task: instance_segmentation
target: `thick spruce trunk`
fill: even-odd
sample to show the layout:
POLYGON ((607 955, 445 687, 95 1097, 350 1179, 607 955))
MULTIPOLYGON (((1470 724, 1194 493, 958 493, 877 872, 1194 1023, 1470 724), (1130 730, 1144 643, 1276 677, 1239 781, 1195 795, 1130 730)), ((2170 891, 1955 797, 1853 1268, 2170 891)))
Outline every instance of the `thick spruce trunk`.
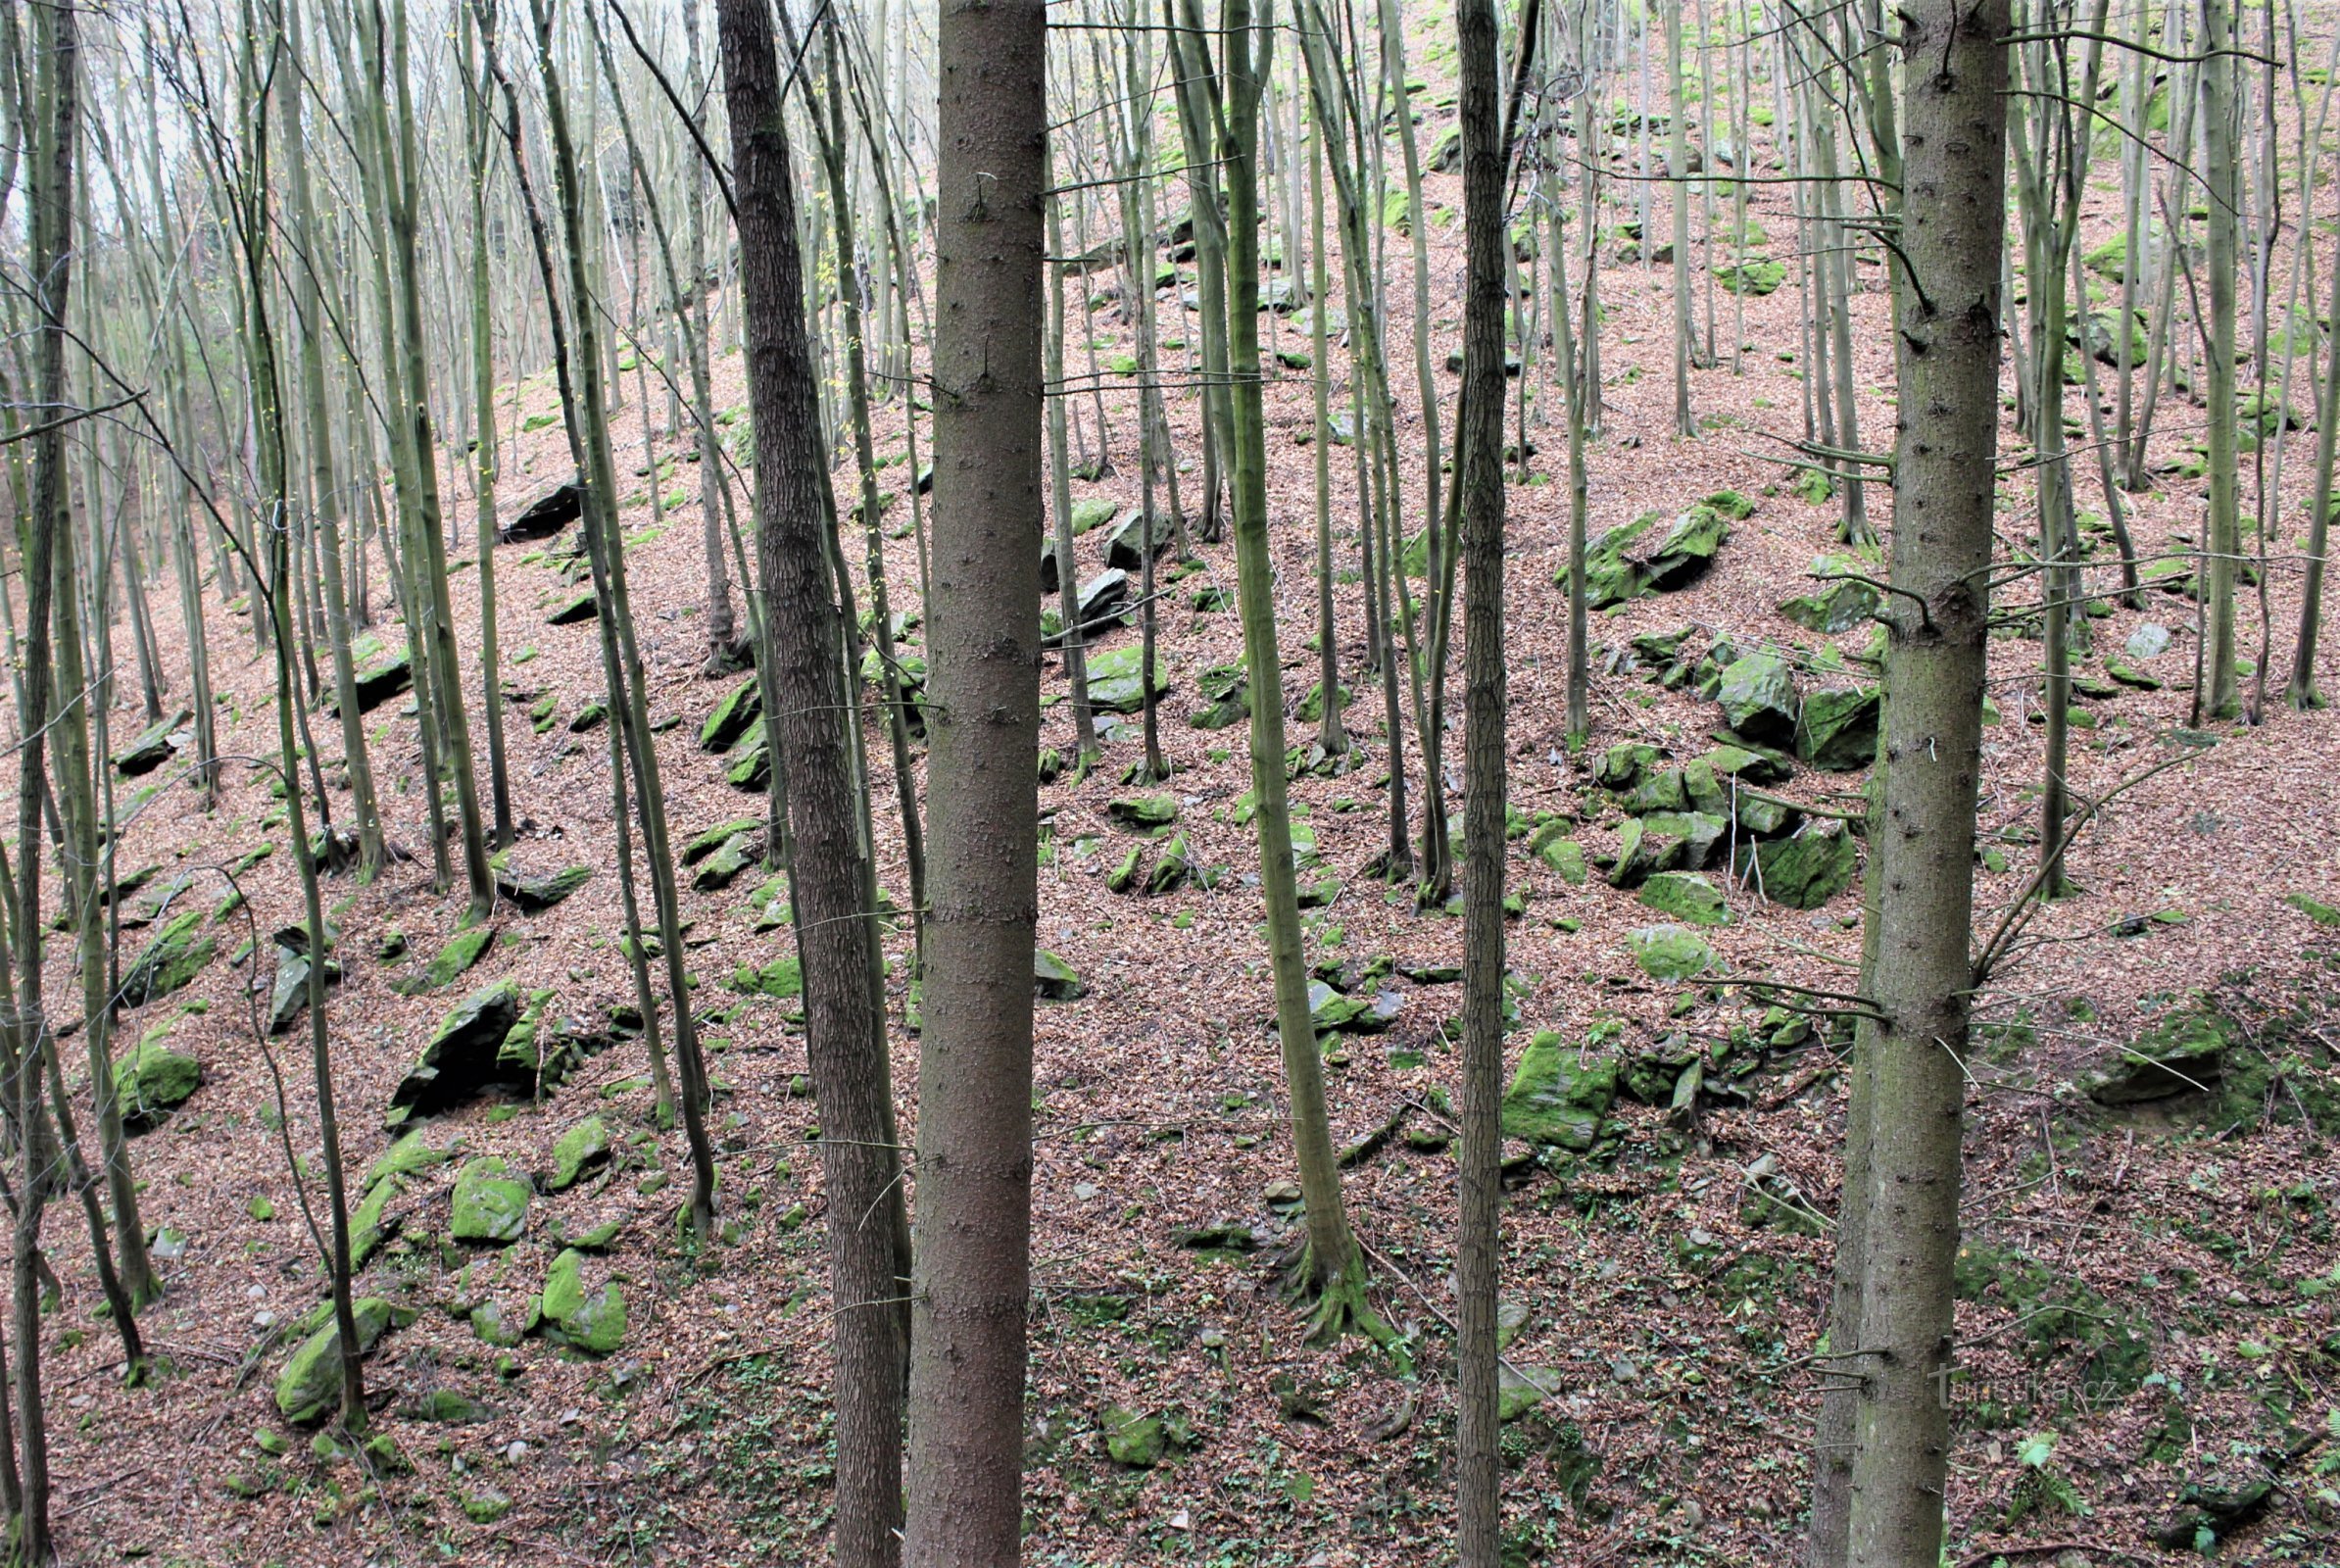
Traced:
POLYGON ((916 1568, 1010 1568, 1020 1561, 1031 1182, 1032 968, 1037 913, 1038 588, 1033 564, 1044 525, 1042 368, 1047 42, 1043 0, 951 0, 941 11, 935 377, 933 553, 929 638, 932 775, 951 784, 933 792, 917 1161, 906 1562, 916 1568))

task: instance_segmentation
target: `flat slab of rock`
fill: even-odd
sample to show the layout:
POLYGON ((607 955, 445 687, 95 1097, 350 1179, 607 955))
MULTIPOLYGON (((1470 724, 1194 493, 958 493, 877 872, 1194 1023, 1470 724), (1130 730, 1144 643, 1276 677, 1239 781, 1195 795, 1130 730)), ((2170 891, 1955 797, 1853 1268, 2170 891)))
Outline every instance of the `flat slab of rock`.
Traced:
POLYGON ((585 489, 581 481, 573 475, 532 498, 501 527, 499 536, 502 543, 523 542, 549 538, 581 517, 585 489))
POLYGON ((170 760, 178 747, 177 733, 191 722, 192 713, 184 708, 147 727, 114 756, 116 769, 124 776, 137 776, 154 770, 170 760))
POLYGON ((394 1093, 386 1123, 395 1131, 413 1117, 435 1114, 466 1102, 493 1087, 524 1094, 534 1090, 537 1072, 534 1051, 507 1053, 506 1041, 521 1018, 521 998, 516 984, 507 979, 474 993, 444 1017, 394 1093))

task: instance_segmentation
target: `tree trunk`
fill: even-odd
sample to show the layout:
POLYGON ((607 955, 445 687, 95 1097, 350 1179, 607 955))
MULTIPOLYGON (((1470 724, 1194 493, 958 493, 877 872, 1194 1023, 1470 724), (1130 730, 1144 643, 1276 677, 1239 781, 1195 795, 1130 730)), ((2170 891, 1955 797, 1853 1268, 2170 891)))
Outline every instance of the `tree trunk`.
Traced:
MULTIPOLYGON (((1464 978, 1456 1297, 1458 1320, 1457 1558, 1461 1568, 1498 1568, 1501 1558, 1496 1301, 1499 1279, 1506 806, 1502 433, 1506 307, 1506 164, 1493 0, 1456 0, 1465 242, 1464 367, 1456 443, 1464 578, 1465 785, 1464 978)), ((1678 293, 1678 322, 1687 324, 1687 289, 1678 293)), ((1684 221, 1678 183, 1676 218, 1679 246, 1684 221)))
POLYGON ((934 554, 946 566, 933 586, 929 632, 933 776, 952 783, 934 794, 927 973, 923 990, 910 1399, 907 1563, 913 1568, 1011 1568, 1020 1561, 1031 1176, 1032 970, 1037 915, 1038 589, 1033 549, 1043 530, 1042 365, 1047 42, 1042 0, 955 0, 941 11, 938 205, 934 554))
POLYGON ((1859 1346, 1831 1348, 1831 1365, 1860 1377, 1847 1560, 1857 1568, 1898 1568, 1936 1561, 1941 1548, 1950 1418, 1941 1384, 1951 1369, 1952 1268, 1958 1245, 1961 1134, 1972 969, 1970 935, 1996 460, 2006 111, 2006 0, 1923 0, 1902 10, 1903 58, 1927 65, 1905 75, 1905 218, 1900 248, 1899 416, 1887 674, 1880 834, 1871 841, 1878 881, 1871 1190, 1859 1346))
POLYGON ((896 1301, 907 1294, 906 1259, 898 1254, 895 1226, 873 1218, 901 1206, 888 1071, 867 978, 873 958, 862 904, 867 850, 857 831, 839 612, 821 539, 836 526, 823 502, 825 467, 816 410, 815 369, 804 328, 794 175, 782 113, 781 78, 768 11, 758 0, 717 0, 718 35, 727 112, 732 130, 750 399, 758 468, 758 553, 782 720, 776 771, 785 770, 793 845, 792 900, 804 975, 807 1047, 822 1119, 821 1155, 828 1193, 836 1341, 837 1558, 842 1568, 890 1568, 900 1560, 902 1403, 906 1347, 896 1301))
POLYGON ((2218 718, 2232 716, 2239 709, 2234 594, 2240 536, 2235 372, 2239 200, 2234 128, 2235 34, 2230 0, 2202 0, 2201 106, 2204 177, 2208 186, 2205 258, 2208 295, 2208 364, 2205 374, 2209 498, 2206 546, 2195 585, 2206 607, 2205 677, 2196 702, 2201 714, 2218 718))

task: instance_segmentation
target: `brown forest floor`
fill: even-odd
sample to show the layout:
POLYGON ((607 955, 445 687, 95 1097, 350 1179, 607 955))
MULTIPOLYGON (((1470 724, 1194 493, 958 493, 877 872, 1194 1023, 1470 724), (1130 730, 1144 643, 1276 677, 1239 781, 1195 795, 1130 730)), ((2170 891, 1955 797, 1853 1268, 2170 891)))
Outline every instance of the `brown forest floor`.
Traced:
MULTIPOLYGON (((756 935, 752 873, 717 894, 686 893, 732 1239, 694 1262, 672 1244, 679 1133, 624 1150, 617 1167, 536 1202, 527 1238, 501 1252, 442 1251, 452 1162, 405 1192, 365 1287, 421 1309, 367 1363, 370 1389, 412 1470, 370 1479, 349 1458, 262 1452, 255 1434, 276 1429, 272 1329, 309 1311, 322 1277, 292 1201, 268 1071, 245 1019, 253 968, 216 961, 181 995, 124 1017, 124 1040, 201 999, 170 1038, 202 1061, 195 1099, 134 1148, 151 1224, 180 1237, 145 1325, 168 1368, 151 1389, 124 1390, 75 1215, 51 1212, 64 1306, 49 1352, 60 1538, 69 1560, 186 1563, 792 1563, 825 1549, 829 1302, 804 1046, 781 1008, 720 982, 794 950, 785 930, 756 935), (452 1310, 465 1293, 522 1306, 546 1270, 556 1232, 624 1226, 587 1275, 622 1281, 633 1317, 624 1347, 602 1361, 527 1341, 499 1374, 497 1353, 452 1310), (483 1401, 480 1425, 426 1425, 402 1412, 448 1387, 483 1401), (463 1506, 493 1489, 514 1505, 492 1524, 463 1506)), ((1357 1343, 1308 1347, 1265 1258, 1211 1260, 1180 1247, 1181 1230, 1228 1221, 1281 1231, 1266 1191, 1292 1174, 1254 886, 1254 839, 1224 818, 1248 782, 1241 732, 1189 727, 1200 670, 1240 657, 1234 612, 1194 612, 1182 590, 1164 600, 1164 739, 1196 859, 1233 873, 1213 891, 1115 897, 1103 875, 1136 840, 1108 821, 1113 775, 1138 753, 1117 739, 1097 776, 1042 790, 1057 851, 1042 875, 1042 941, 1079 968, 1085 999, 1041 1005, 1037 1099, 1029 1557, 1037 1564, 1407 1564, 1439 1559, 1448 1538, 1450 1157, 1400 1138, 1348 1172, 1347 1193, 1391 1322, 1421 1332, 1419 1378, 1357 1343), (1153 1470, 1114 1465, 1098 1412, 1184 1410, 1194 1446, 1153 1470)), ((2340 904, 2332 786, 2340 723, 2275 707, 2264 723, 2214 725, 2215 743, 2122 798, 2078 839, 2079 891, 1982 1002, 1994 1043, 1970 1102, 1969 1244, 2029 1258, 2147 1326, 2157 1382, 2100 1406, 2072 1408, 2084 1350, 2021 1355, 2029 1322, 2003 1289, 1959 1307, 1974 1386, 1950 1461, 1953 1561, 2000 1542, 2078 1543, 2079 1562, 2156 1561, 2180 1490, 2273 1480, 2272 1506, 2225 1551, 2227 1561, 2333 1561, 2331 1161, 2316 1134, 2282 1120, 2236 1130, 2183 1116, 2115 1117, 2070 1086, 2172 998, 2219 985, 2272 1051, 2296 1051, 2300 1083, 2334 1073, 2328 1020, 2339 948, 2287 895, 2340 904), (2079 1510, 2008 1517, 2041 1484, 2022 1452, 2035 1431, 2079 1510)), ((1710 1105, 1687 1138, 1629 1104, 1612 1160, 1530 1169, 1505 1210, 1505 1296, 1526 1310, 1508 1354, 1557 1391, 1510 1430, 1506 1517, 1532 1561, 1788 1562, 1805 1494, 1827 1238, 1745 1219, 1746 1168, 1758 1159, 1833 1210, 1842 1093, 1821 1049, 1782 1054, 1751 1086, 1751 1105, 1710 1105)), ((559 722, 538 736, 511 710, 514 860, 535 871, 583 861, 597 869, 557 911, 496 915, 497 941, 454 987, 410 999, 374 953, 385 926, 426 957, 460 914, 414 862, 331 888, 346 976, 330 1007, 338 1085, 353 1169, 371 1162, 389 1095, 426 1030, 469 989, 508 974, 590 1018, 627 1001, 604 738, 566 722, 601 694, 592 626, 543 625, 551 572, 498 553, 506 658, 514 686, 558 695, 559 722)), ((1729 485, 1759 505, 1702 582, 1596 618, 1607 647, 1684 624, 1819 649, 1774 610, 1831 540, 1836 512, 1805 504, 1756 431, 1799 435, 1793 288, 1747 304, 1742 372, 1693 374, 1701 440, 1671 437, 1669 278, 1609 256, 1608 434, 1590 453, 1595 531, 1729 485)), ((1729 984, 1689 989, 1648 981, 1624 944, 1658 916, 1597 877, 1569 886, 1515 845, 1512 946, 1523 982, 1515 1051, 1538 1028, 1573 1042, 1612 1016, 1633 1045, 1678 1029, 1707 1041, 1756 1016, 1729 984)), ((1508 624, 1514 802, 1575 807, 1588 782, 1560 755, 1566 601, 1559 431, 1511 494, 1508 624)), ((663 535, 630 556, 676 844, 756 808, 694 743, 698 721, 724 688, 698 676, 703 590, 696 477, 663 535)), ((1310 955, 1394 956, 1403 965, 1459 962, 1460 924, 1354 873, 1386 841, 1378 704, 1351 715, 1366 750, 1347 775, 1296 784, 1339 901, 1311 925, 1310 955)), ((1337 1140, 1415 1106, 1408 1126, 1435 1132, 1455 988, 1391 981, 1404 1006, 1388 1035, 1350 1040, 1330 1079, 1337 1140)), ((2074 785, 2085 796, 2185 748, 2191 603, 2167 593, 2096 624, 2098 655, 2151 618, 2176 632, 2161 690, 2084 704, 2074 785)), ((648 1126, 637 1045, 593 1057, 541 1107, 480 1104, 433 1124, 438 1145, 542 1171, 554 1138, 589 1111, 648 1126)), ((1314 681, 1307 378, 1287 372, 1270 389, 1272 497, 1289 698, 1314 681)), ((1709 934, 1733 975, 1841 988, 1858 950, 1858 891, 1806 914, 1732 890, 1730 924, 1709 934)), ((265 778, 231 766, 211 815, 173 787, 123 837, 119 863, 219 866, 267 841, 265 778)), ((2041 766, 2032 641, 1995 642, 1983 826, 2023 827, 2041 766)), ((1716 710, 1633 673, 1595 678, 1595 746, 1650 740, 1686 758, 1704 749, 1716 710)), ((228 754, 274 746, 268 665, 253 659, 247 621, 210 622, 228 754)), ((1894 410, 1882 269, 1862 258, 1858 371, 1865 444, 1888 444, 1894 410)), ((412 718, 375 710, 375 764, 395 839, 423 844, 412 718)), ((2135 511, 2148 551, 2200 531, 2202 484, 2168 478, 2135 511)), ((290 857, 278 853, 241 880, 262 932, 299 917, 290 857)), ((916 1042, 902 1022, 905 932, 890 942, 899 1102, 914 1128, 916 1042)), ((1431 230, 1439 351, 1454 340, 1459 224, 1431 230)), ((1077 488, 1136 500, 1132 395, 1105 395, 1119 473, 1077 488)), ((298 1031, 272 1043, 291 1084, 292 1144, 317 1148, 298 1031)), ((558 428, 521 436, 513 501, 565 467, 558 428)), ((2299 526, 2310 437, 2290 436, 2277 550, 2299 526)), ((2278 564, 2268 585, 2278 672, 2287 666, 2297 572, 2278 564)), ((1992 915, 2018 892, 2031 852, 2007 844, 1977 905, 1992 915)), ((476 571, 454 577, 467 686, 476 693, 476 571)), ((1363 653, 1359 589, 1340 588, 1342 668, 1353 682, 1363 653)), ((1783 257, 1794 238, 1783 186, 1757 186, 1755 207, 1783 257)), ((1355 511, 1344 448, 1333 467, 1336 530, 1352 563, 1355 511)), ((2169 459, 2199 430, 2201 411, 2166 404, 2156 451, 2169 459)), ((1800 771, 1799 799, 1850 802, 1859 777, 1800 771)), ((884 881, 904 889, 889 792, 878 806, 884 881)), ((2006 484, 2008 539, 2030 527, 2027 483, 2006 484)), ((1401 402, 1414 409, 1404 321, 1391 348, 1401 402)), ((898 605, 917 566, 906 540, 891 547, 898 605)), ((1203 576, 1233 585, 1232 550, 1200 550, 1203 576)), ((742 400, 736 356, 718 360, 719 402, 742 400)), ((1069 714, 1049 709, 1045 741, 1069 752, 1069 714)), ((881 451, 900 451, 900 410, 881 414, 881 451)), ((619 433, 639 463, 632 378, 619 433)), ((1174 401, 1183 451, 1194 452, 1192 403, 1174 401)), ((2102 506, 2091 467, 2074 474, 2081 507, 2102 506)), ((1451 175, 1433 176, 1439 204, 1459 203, 1451 175)))

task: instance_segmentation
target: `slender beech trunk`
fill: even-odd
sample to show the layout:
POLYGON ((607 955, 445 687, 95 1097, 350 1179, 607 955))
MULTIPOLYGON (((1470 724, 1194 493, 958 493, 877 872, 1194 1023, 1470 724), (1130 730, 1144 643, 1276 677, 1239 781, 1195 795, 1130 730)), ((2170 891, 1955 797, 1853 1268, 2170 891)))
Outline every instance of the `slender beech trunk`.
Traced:
MULTIPOLYGON (((1334 567, 1330 482, 1332 428, 1329 411, 1330 384, 1327 311, 1329 276, 1324 202, 1324 136, 1322 123, 1307 140, 1311 281, 1311 384, 1314 419, 1315 500, 1320 714, 1317 744, 1328 758, 1346 754, 1349 743, 1343 725, 1334 596, 1334 567)), ((1352 440, 1362 439, 1361 432, 1352 432, 1352 440)))
MULTIPOLYGON (((464 94, 470 231, 469 329, 474 416, 473 465, 477 564, 480 586, 480 681, 489 754, 493 843, 499 851, 513 842, 513 822, 506 756, 494 556, 498 536, 497 494, 499 472, 486 195, 490 153, 489 83, 482 74, 476 91, 464 94)), ((465 73, 471 73, 472 24, 466 9, 461 28, 465 73)), ((659 488, 654 466, 649 487, 655 496, 659 488)))
MULTIPOLYGON (((1256 168, 1260 96, 1273 46, 1272 1, 1227 0, 1221 11, 1226 99, 1218 137, 1229 202, 1228 305, 1229 371, 1234 412, 1234 514, 1239 600, 1251 709, 1250 757, 1277 1022, 1290 1097, 1290 1116, 1308 1227, 1300 1286, 1316 1301, 1312 1332, 1328 1338, 1354 1326, 1387 1334, 1365 1300, 1363 1259, 1350 1229, 1332 1142, 1321 1059, 1310 1016, 1307 974, 1298 914, 1285 758, 1284 697, 1275 614, 1267 514, 1263 402, 1258 336, 1258 196, 1256 168)), ((1198 39, 1182 40, 1190 58, 1200 52, 1198 39)))
MULTIPOLYGON (((85 665, 76 564, 76 537, 68 513, 54 537, 56 699, 54 707, 55 770, 66 832, 66 872, 74 915, 75 950, 83 1006, 83 1032, 108 1197, 116 1217, 121 1280, 128 1300, 142 1307, 162 1294, 149 1257, 113 1068, 110 956, 106 918, 98 902, 105 887, 101 829, 91 749, 91 714, 103 702, 102 693, 92 693, 85 665)), ((60 1129, 71 1151, 70 1108, 60 1102, 60 1129)), ((92 1235, 93 1246, 103 1263, 107 1241, 102 1228, 92 1235)), ((134 1327, 118 1324, 134 1338, 134 1327)))
POLYGON ((1666 53, 1670 105, 1668 180, 1671 202, 1674 338, 1674 413, 1677 436, 1695 437, 1696 425, 1691 410, 1688 373, 1695 349, 1690 287, 1687 145, 1682 85, 1682 4, 1664 5, 1666 53))
MULTIPOLYGON (((308 90, 304 74, 295 72, 283 130, 293 226, 306 257, 293 259, 292 301, 304 327, 298 354, 320 541, 321 590, 336 707, 359 839, 361 879, 370 881, 387 863, 367 741, 356 690, 351 626, 342 562, 341 491, 335 463, 324 368, 327 340, 317 273, 328 264, 320 249, 321 230, 316 221, 301 103, 308 90)), ((302 58, 300 5, 286 5, 287 44, 295 58, 302 58)))
POLYGON ((2005 0, 1920 0, 1900 13, 1906 74, 1904 220, 1900 248, 1899 420, 1888 638, 1881 832, 1871 841, 1882 891, 1877 904, 1870 1207, 1859 1346, 1832 1347, 1828 1365, 1859 1378, 1847 1561, 1857 1568, 1899 1568, 1937 1560, 1943 1535, 1950 1412, 1940 1391, 1951 1367, 1952 1270, 1958 1244, 1961 1138, 1972 968, 1970 934, 1997 441, 2007 67, 2005 0))
POLYGON ((2317 416, 2317 435, 2311 497, 2306 571, 2293 665, 2287 687, 2287 700, 2299 710, 2322 707, 2324 700, 2316 688, 2315 668, 2319 636, 2323 579, 2329 537, 2329 518, 2333 504, 2336 441, 2340 439, 2340 341, 2327 348, 2324 384, 2317 416))
POLYGON ((888 1067, 869 983, 872 934, 862 908, 867 849, 858 832, 839 611, 821 538, 836 526, 824 500, 825 462, 816 412, 815 369, 804 324, 795 188, 771 22, 761 0, 717 0, 718 36, 727 114, 732 130, 749 393, 758 470, 758 554, 781 717, 778 770, 785 770, 793 846, 792 899, 804 974, 807 1048, 822 1119, 821 1157, 828 1191, 835 1332, 836 1555, 841 1568, 890 1568, 900 1561, 901 1455, 906 1343, 903 1316, 893 1308, 908 1292, 896 1227, 877 1218, 902 1206, 888 1067))
POLYGON ((2209 500, 2205 551, 2196 586, 2206 605, 2205 676, 2197 701, 2200 712, 2209 717, 2231 717, 2239 709, 2234 593, 2240 538, 2235 369, 2240 182, 2234 134, 2235 34, 2230 0, 2202 0, 2201 108, 2204 179, 2207 183, 2206 263, 2208 302, 2208 364, 2205 376, 2209 500))
MULTIPOLYGON (((1046 422, 1049 459, 1049 509, 1054 530, 1054 549, 1059 578, 1060 648, 1069 684, 1075 736, 1075 773, 1083 773, 1100 752, 1087 679, 1084 628, 1080 625, 1078 569, 1071 516, 1070 460, 1065 398, 1063 267, 1051 262, 1048 269, 1047 318, 1044 337, 1044 368, 1052 394, 1046 399, 1046 422)), ((1048 253, 1052 257, 1063 256, 1059 199, 1051 193, 1047 199, 1048 253)), ((1152 375, 1156 369, 1141 361, 1141 374, 1152 375)))
MULTIPOLYGON (((1499 1279, 1506 783, 1503 586, 1504 485, 1501 453, 1505 352, 1506 164, 1494 0, 1457 0, 1465 244, 1464 367, 1456 441, 1464 581, 1465 786, 1464 979, 1456 1301, 1458 1322, 1457 1558, 1461 1568, 1497 1568, 1502 1558, 1496 1302, 1499 1279)), ((1686 245, 1680 184, 1676 185, 1678 260, 1686 245)), ((1679 17, 1672 25, 1679 128, 1679 17)), ((1687 288, 1680 292, 1678 319, 1687 325, 1687 288)))

